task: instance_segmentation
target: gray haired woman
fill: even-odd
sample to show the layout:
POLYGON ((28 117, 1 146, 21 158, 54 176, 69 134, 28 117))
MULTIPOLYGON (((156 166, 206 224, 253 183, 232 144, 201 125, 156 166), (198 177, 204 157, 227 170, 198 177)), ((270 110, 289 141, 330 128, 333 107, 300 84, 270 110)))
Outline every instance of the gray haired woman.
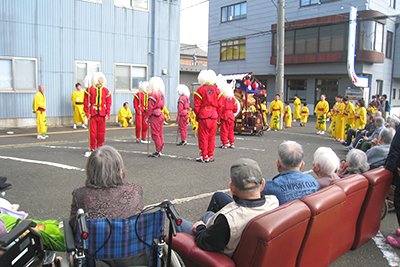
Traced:
POLYGON ((367 161, 367 157, 365 152, 361 150, 357 149, 353 149, 348 152, 348 153, 346 157, 346 161, 342 161, 339 169, 336 173, 342 178, 351 174, 357 174, 357 173, 361 174, 369 170, 369 165, 367 161))
POLYGON ((128 218, 137 214, 143 209, 143 190, 141 186, 124 181, 125 170, 123 160, 121 156, 117 150, 110 146, 103 146, 95 150, 89 157, 86 167, 86 172, 87 178, 84 187, 77 188, 72 192, 73 198, 71 206, 70 221, 71 225, 75 227, 76 219, 77 210, 81 208, 88 214, 87 219, 105 218, 128 218))
POLYGON ((326 187, 332 182, 341 178, 334 172, 339 169, 340 161, 335 152, 331 148, 327 147, 320 147, 315 151, 314 155, 314 159, 312 163, 312 168, 314 172, 318 177, 317 181, 319 185, 319 189, 326 187))

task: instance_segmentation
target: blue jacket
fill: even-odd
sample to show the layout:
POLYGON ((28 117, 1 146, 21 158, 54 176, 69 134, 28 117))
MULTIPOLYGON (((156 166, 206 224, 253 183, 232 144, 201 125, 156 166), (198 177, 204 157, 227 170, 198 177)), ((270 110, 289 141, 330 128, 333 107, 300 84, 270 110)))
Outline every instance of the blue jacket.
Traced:
POLYGON ((278 198, 280 206, 281 205, 292 200, 299 199, 306 195, 313 193, 319 190, 319 186, 317 180, 312 176, 308 174, 304 174, 300 171, 287 171, 277 175, 271 180, 266 180, 265 186, 261 194, 270 195, 274 195, 278 198))

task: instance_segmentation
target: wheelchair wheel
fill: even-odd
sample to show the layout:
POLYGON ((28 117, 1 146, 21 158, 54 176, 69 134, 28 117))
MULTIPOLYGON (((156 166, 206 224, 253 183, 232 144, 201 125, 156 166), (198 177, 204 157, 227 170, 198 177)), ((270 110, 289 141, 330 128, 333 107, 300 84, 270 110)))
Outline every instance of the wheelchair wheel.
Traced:
POLYGON ((385 199, 382 209, 381 216, 381 220, 383 220, 386 216, 388 212, 388 201, 385 199))
MULTIPOLYGON (((185 267, 185 266, 182 260, 178 254, 173 250, 171 250, 171 267, 185 267)), ((163 252, 163 256, 161 259, 161 265, 158 266, 165 267, 167 266, 168 248, 168 245, 166 245, 162 247, 163 252)))

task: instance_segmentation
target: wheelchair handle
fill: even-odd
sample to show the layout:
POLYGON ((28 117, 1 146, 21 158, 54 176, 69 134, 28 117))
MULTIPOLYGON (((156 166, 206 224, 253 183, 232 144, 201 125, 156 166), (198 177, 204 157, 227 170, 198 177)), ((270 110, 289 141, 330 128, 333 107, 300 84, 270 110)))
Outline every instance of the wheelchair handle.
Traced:
POLYGON ((161 204, 161 208, 165 208, 167 213, 169 213, 170 214, 172 218, 178 226, 180 226, 182 222, 182 220, 179 215, 174 206, 169 200, 164 200, 161 204))
POLYGON ((84 239, 87 239, 89 234, 88 228, 87 227, 86 218, 86 214, 85 214, 83 209, 78 209, 77 213, 78 215, 78 223, 81 237, 84 239))

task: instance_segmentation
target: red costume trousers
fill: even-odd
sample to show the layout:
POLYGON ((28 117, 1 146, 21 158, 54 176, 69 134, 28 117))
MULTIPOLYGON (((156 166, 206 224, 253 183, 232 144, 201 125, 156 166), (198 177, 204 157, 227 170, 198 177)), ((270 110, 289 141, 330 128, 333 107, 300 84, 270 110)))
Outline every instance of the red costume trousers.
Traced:
POLYGON ((187 139, 187 121, 189 117, 188 113, 186 116, 179 116, 178 122, 180 135, 181 135, 181 139, 182 141, 186 141, 187 139))
POLYGON ((91 149, 95 149, 98 147, 102 147, 105 139, 106 123, 106 118, 102 116, 97 115, 95 116, 90 117, 90 147, 91 149))
POLYGON ((135 126, 136 134, 136 138, 139 139, 145 139, 147 134, 148 128, 148 124, 144 122, 145 112, 144 112, 140 115, 136 113, 135 118, 136 128, 135 126), (140 135, 141 133, 141 137, 140 135))
POLYGON ((213 156, 215 148, 215 136, 217 128, 217 121, 213 119, 199 119, 198 122, 199 123, 198 128, 198 136, 199 148, 201 151, 201 155, 204 158, 213 156))
POLYGON ((163 130, 163 128, 164 116, 162 115, 158 117, 154 115, 153 114, 150 118, 150 123, 152 140, 154 141, 156 149, 156 151, 161 152, 164 145, 163 130))
POLYGON ((235 140, 234 139, 234 125, 236 123, 232 120, 221 120, 220 131, 220 138, 223 145, 226 146, 228 142, 228 138, 230 143, 230 144, 234 144, 235 140))

